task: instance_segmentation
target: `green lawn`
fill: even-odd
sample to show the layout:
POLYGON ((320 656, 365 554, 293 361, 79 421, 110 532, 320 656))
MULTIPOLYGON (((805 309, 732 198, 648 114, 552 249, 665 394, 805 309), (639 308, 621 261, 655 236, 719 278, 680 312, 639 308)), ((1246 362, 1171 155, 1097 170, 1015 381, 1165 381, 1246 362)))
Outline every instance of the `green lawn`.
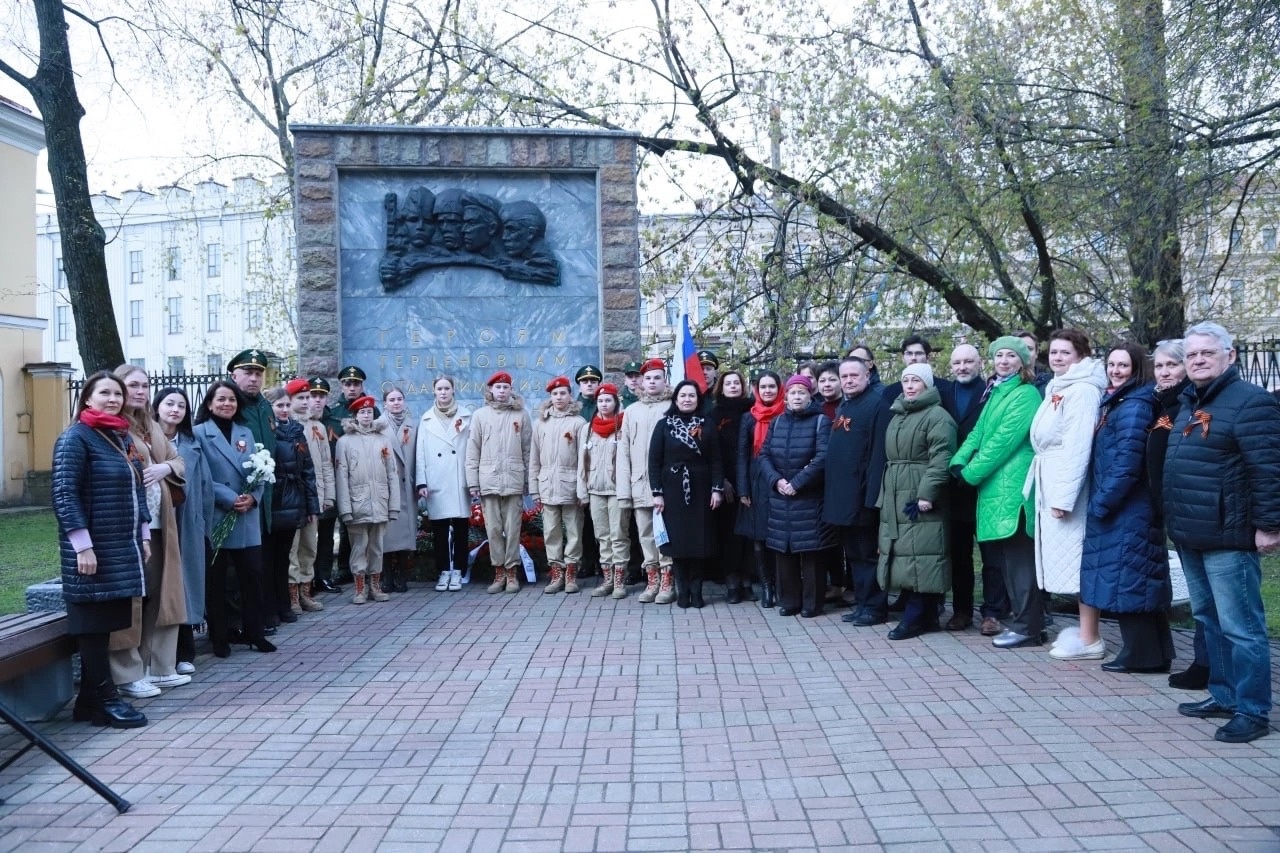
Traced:
POLYGON ((57 526, 52 510, 35 510, 0 514, 0 615, 25 612, 25 589, 29 585, 58 577, 60 573, 58 555, 57 526))

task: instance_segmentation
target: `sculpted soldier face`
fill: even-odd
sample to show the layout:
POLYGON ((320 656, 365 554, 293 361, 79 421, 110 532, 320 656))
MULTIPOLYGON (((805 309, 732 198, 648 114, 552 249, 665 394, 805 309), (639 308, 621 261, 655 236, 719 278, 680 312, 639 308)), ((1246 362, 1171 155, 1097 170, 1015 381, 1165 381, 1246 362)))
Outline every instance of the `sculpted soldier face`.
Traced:
POLYGON ((502 242, 507 252, 514 257, 522 257, 529 252, 536 237, 536 223, 529 217, 517 217, 503 221, 502 242))
POLYGON ((499 229, 499 222, 491 212, 478 206, 470 205, 464 208, 462 222, 461 235, 464 248, 473 252, 481 251, 488 246, 497 234, 499 229))

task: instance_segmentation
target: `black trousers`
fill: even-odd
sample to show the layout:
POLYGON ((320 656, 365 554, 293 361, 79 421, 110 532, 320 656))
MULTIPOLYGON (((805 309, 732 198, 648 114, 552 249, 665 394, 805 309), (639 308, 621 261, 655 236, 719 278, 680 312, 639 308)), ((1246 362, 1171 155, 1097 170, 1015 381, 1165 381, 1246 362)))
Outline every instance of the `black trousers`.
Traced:
POLYGON ((855 601, 854 607, 882 619, 888 616, 888 595, 879 585, 877 577, 878 555, 878 527, 868 525, 840 526, 840 543, 849 568, 855 601))
MULTIPOLYGON (((939 626, 938 612, 944 601, 945 595, 938 593, 923 593, 910 591, 900 622, 904 625, 918 625, 928 628, 935 629, 939 626)), ((902 592, 907 593, 907 589, 902 592)))
POLYGON ((465 518, 454 518, 450 519, 431 519, 431 525, 433 540, 433 556, 437 569, 442 572, 452 569, 464 574, 467 570, 468 550, 468 532, 469 520, 465 518))
POLYGON ((290 554, 297 531, 273 529, 264 545, 264 562, 263 571, 265 578, 263 596, 263 614, 274 614, 278 617, 290 608, 289 581, 290 554))
POLYGON ((1121 613, 1116 615, 1122 638, 1122 647, 1115 660, 1119 664, 1138 669, 1156 669, 1168 666, 1175 657, 1170 625, 1166 611, 1143 613, 1121 613))
POLYGON ((821 612, 825 590, 825 575, 820 572, 818 564, 818 552, 788 553, 774 552, 778 578, 778 605, 784 609, 798 609, 806 611, 821 612))
POLYGON ((1018 532, 1011 536, 991 543, 998 551, 1009 601, 1009 616, 1004 622, 1008 629, 1025 636, 1037 637, 1043 629, 1044 609, 1036 578, 1034 541, 1025 532, 1021 518, 1019 518, 1018 532))
POLYGON ((101 699, 100 691, 103 686, 112 682, 109 660, 109 633, 94 633, 76 634, 77 647, 81 658, 81 676, 80 693, 89 705, 96 699, 101 699))
MULTIPOLYGON (((953 612, 958 615, 972 614, 974 607, 976 572, 973 557, 973 552, 976 536, 976 516, 967 513, 953 511, 949 533, 949 545, 952 567, 952 584, 953 612)), ((998 549, 990 547, 990 543, 978 543, 982 560, 982 602, 980 610, 980 617, 1002 618, 1008 610, 1008 598, 998 549)))
POLYGON ((317 550, 314 566, 314 581, 332 580, 332 569, 334 562, 333 537, 337 521, 336 512, 329 517, 321 516, 317 524, 317 550))
POLYGON ((221 549, 213 560, 206 575, 206 605, 209 641, 216 643, 228 642, 230 627, 226 604, 226 586, 229 571, 234 571, 240 592, 240 615, 245 638, 249 640, 263 639, 261 546, 238 549, 221 549))

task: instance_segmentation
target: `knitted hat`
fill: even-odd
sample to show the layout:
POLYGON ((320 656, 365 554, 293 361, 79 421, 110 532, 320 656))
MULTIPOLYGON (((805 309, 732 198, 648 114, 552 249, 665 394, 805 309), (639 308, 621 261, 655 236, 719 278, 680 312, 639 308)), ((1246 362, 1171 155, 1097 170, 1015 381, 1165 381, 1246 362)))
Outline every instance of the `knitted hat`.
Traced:
POLYGON ((1016 353, 1024 366, 1030 365, 1032 360, 1031 352, 1026 343, 1020 338, 1013 336, 1007 335, 998 338, 991 343, 988 349, 988 356, 994 358, 997 352, 1002 349, 1008 349, 1016 353))
POLYGON ((376 408, 376 401, 374 397, 368 395, 364 395, 347 404, 349 411, 354 414, 362 409, 372 409, 376 408))
POLYGON ((642 364, 640 372, 643 374, 655 370, 662 370, 665 374, 666 368, 666 364, 661 358, 652 358, 647 360, 642 364))
POLYGON ((546 386, 546 391, 549 393, 557 388, 561 388, 570 389, 570 382, 567 376, 558 376, 551 380, 546 386))
POLYGON ((901 376, 904 381, 907 376, 913 376, 923 381, 926 387, 933 388, 935 385, 934 375, 932 369, 928 364, 919 363, 906 366, 903 370, 901 376))
POLYGON ((308 391, 310 387, 309 381, 302 378, 295 378, 286 383, 285 390, 291 397, 308 391))
POLYGON ((797 386, 803 386, 811 395, 814 389, 813 380, 806 375, 800 374, 795 374, 786 380, 784 390, 789 390, 790 387, 797 386))
POLYGON ((504 383, 509 385, 513 382, 512 377, 508 372, 502 371, 497 371, 486 382, 487 387, 499 383, 504 383))

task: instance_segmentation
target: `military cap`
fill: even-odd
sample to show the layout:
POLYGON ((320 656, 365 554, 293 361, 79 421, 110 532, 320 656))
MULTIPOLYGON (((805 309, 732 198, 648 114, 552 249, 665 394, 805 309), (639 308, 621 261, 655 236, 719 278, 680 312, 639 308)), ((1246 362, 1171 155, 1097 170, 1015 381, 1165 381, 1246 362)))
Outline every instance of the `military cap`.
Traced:
POLYGON ((229 373, 239 368, 248 369, 257 369, 265 371, 268 366, 267 355, 264 351, 256 349, 249 349, 236 354, 228 363, 227 369, 229 373))
POLYGON ((319 392, 327 394, 331 393, 331 386, 327 379, 318 376, 309 379, 309 390, 312 392, 319 392))
POLYGON ((603 374, 597 366, 588 364, 580 368, 576 373, 574 378, 576 383, 580 383, 586 380, 590 380, 603 381, 603 374))
POLYGON ((367 377, 364 371, 358 367, 353 365, 348 365, 339 372, 338 378, 340 382, 346 380, 357 380, 362 382, 366 381, 367 377))
POLYGON ((714 368, 718 369, 720 364, 717 356, 709 350, 699 350, 696 354, 698 360, 701 365, 709 365, 714 368))
POLYGON ((636 360, 632 360, 625 363, 623 367, 623 371, 625 375, 641 374, 642 363, 636 360))

